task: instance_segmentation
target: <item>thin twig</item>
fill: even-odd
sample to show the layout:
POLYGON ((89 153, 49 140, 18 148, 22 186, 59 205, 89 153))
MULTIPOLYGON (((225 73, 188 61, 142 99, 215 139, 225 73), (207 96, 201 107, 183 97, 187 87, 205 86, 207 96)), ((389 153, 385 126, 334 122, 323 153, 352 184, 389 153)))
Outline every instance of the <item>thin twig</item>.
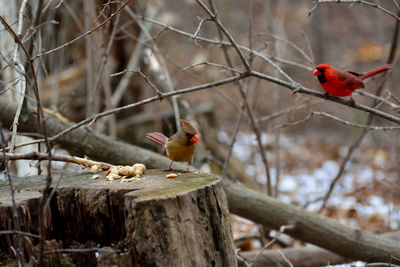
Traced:
POLYGON ((216 12, 213 13, 201 0, 196 0, 196 1, 210 17, 216 24, 220 30, 221 30, 228 39, 236 51, 240 58, 246 69, 246 70, 250 70, 250 66, 247 60, 236 42, 228 31, 220 21, 218 17, 216 12))
POLYGON ((281 129, 282 128, 296 126, 304 123, 310 119, 312 118, 313 113, 311 113, 302 119, 292 122, 287 122, 277 125, 272 128, 273 131, 277 129, 281 129))
MULTIPOLYGON (((145 43, 145 38, 150 36, 149 32, 153 24, 149 23, 141 24, 137 23, 140 27, 141 31, 135 48, 130 57, 126 67, 127 70, 137 69, 139 66, 139 62, 143 55, 143 51, 145 43)), ((113 108, 117 107, 117 106, 128 87, 130 85, 133 74, 128 72, 121 78, 112 96, 111 101, 111 107, 113 108)), ((135 19, 135 13, 127 6, 127 12, 131 17, 135 19)), ((159 11, 159 7, 153 12, 152 17, 157 15, 159 11)))
MULTIPOLYGON (((295 83, 291 77, 285 72, 267 56, 253 49, 237 44, 237 47, 254 55, 258 57, 272 65, 275 69, 277 69, 282 76, 286 78, 289 82, 294 83, 295 83)), ((149 22, 150 22, 169 30, 188 37, 193 38, 193 34, 183 31, 163 23, 150 18, 139 16, 136 17, 149 22)), ((197 35, 197 39, 208 43, 218 45, 223 47, 228 46, 233 46, 233 44, 229 42, 225 42, 221 40, 216 40, 205 38, 197 35)))
MULTIPOLYGON (((12 128, 12 134, 10 148, 10 152, 13 152, 17 136, 18 123, 22 108, 24 102, 26 87, 26 78, 25 69, 22 63, 20 58, 18 56, 18 47, 19 47, 17 43, 15 43, 15 47, 14 49, 12 62, 16 64, 15 68, 17 68, 19 73, 21 73, 21 79, 19 80, 20 94, 17 109, 15 114, 13 123, 12 128)), ((18 27, 16 35, 21 37, 22 33, 23 17, 24 11, 27 1, 28 0, 24 0, 21 5, 19 12, 18 27)))
POLYGON ((306 52, 294 43, 277 35, 268 33, 261 33, 257 35, 264 36, 269 36, 277 40, 285 43, 289 45, 295 49, 297 51, 307 60, 309 64, 313 64, 313 59, 305 53, 306 52))
POLYGON ((0 155, 0 160, 5 160, 3 159, 10 160, 49 160, 50 158, 54 161, 59 161, 73 163, 78 164, 85 167, 91 167, 96 165, 105 170, 110 168, 114 165, 103 162, 100 162, 74 156, 67 155, 61 154, 52 154, 51 157, 46 153, 41 153, 34 151, 26 153, 7 153, 0 155))
POLYGON ((140 74, 143 78, 157 94, 158 96, 162 97, 162 93, 161 92, 154 83, 151 82, 150 78, 145 75, 140 69, 137 69, 136 72, 140 74))
POLYGON ((228 70, 235 73, 242 73, 238 70, 221 64, 213 63, 214 62, 202 61, 204 62, 195 63, 186 67, 182 70, 184 72, 190 69, 191 68, 202 65, 206 65, 213 66, 228 70))
POLYGON ((368 6, 376 8, 381 11, 398 20, 400 20, 400 17, 399 17, 393 13, 386 9, 378 5, 377 4, 362 0, 315 0, 313 5, 310 9, 307 15, 310 16, 316 9, 319 5, 319 4, 330 3, 339 3, 358 4, 364 4, 368 6))
POLYGON ((69 46, 75 42, 81 39, 97 30, 102 27, 110 20, 115 16, 121 12, 124 8, 131 0, 127 0, 119 7, 117 11, 112 14, 105 20, 102 23, 88 31, 82 34, 70 41, 60 46, 47 51, 42 53, 40 53, 29 59, 33 61, 38 58, 55 52, 69 46))
MULTIPOLYGON (((22 232, 22 228, 21 227, 19 214, 16 203, 15 196, 15 191, 11 177, 7 158, 5 156, 6 152, 5 151, 5 147, 6 141, 4 136, 3 129, 1 121, 0 122, 0 139, 3 157, 2 164, 5 168, 6 173, 5 174, 8 180, 10 190, 12 206, 12 215, 13 213, 12 219, 13 225, 16 229, 16 231, 21 232, 22 232)), ((24 253, 23 236, 22 234, 18 234, 18 244, 17 251, 16 255, 18 263, 18 266, 24 266, 24 253)))
POLYGON ((200 31, 202 26, 205 21, 209 21, 211 19, 207 18, 202 18, 204 19, 201 19, 197 28, 194 34, 193 41, 194 39, 195 44, 198 44, 197 40, 196 42, 197 38, 197 37, 200 31))
POLYGON ((59 249, 47 250, 44 254, 46 255, 58 253, 78 253, 95 252, 104 252, 115 253, 119 251, 109 248, 98 248, 94 247, 92 248, 73 248, 59 249))
MULTIPOLYGON (((159 88, 163 88, 167 91, 175 91, 171 76, 166 63, 164 59, 164 56, 159 49, 157 45, 154 44, 151 49, 147 48, 143 56, 145 60, 144 61, 149 63, 148 68, 157 84, 159 88), (154 56, 153 51, 157 54, 157 58, 154 56)), ((181 117, 180 112, 179 100, 178 96, 173 96, 170 100, 172 104, 173 112, 174 110, 175 125, 178 130, 181 126, 180 119, 181 117)), ((151 37, 150 32, 150 24, 146 28, 140 20, 138 20, 138 25, 142 30, 144 34, 154 42, 155 42, 154 37, 155 39, 158 35, 151 37)), ((157 16, 163 5, 159 5, 157 10, 154 13, 153 17, 157 16)), ((129 11, 128 9, 128 13, 133 17, 137 17, 134 13, 129 11)), ((180 103, 183 105, 181 99, 180 103)))
POLYGON ((400 105, 398 104, 396 104, 390 101, 388 101, 388 99, 383 98, 374 94, 370 93, 366 91, 361 90, 357 90, 356 93, 358 93, 360 95, 366 96, 375 100, 378 101, 383 102, 381 103, 386 104, 391 107, 395 111, 400 109, 400 105))
POLYGON ((276 242, 282 233, 283 233, 287 230, 293 230, 294 228, 294 226, 292 225, 285 225, 281 226, 279 231, 276 233, 275 237, 262 248, 254 259, 253 262, 253 264, 256 263, 257 259, 261 256, 265 249, 266 249, 276 242))
POLYGON ((252 265, 250 264, 238 254, 236 252, 236 256, 239 263, 240 262, 244 264, 244 266, 248 267, 252 267, 252 265))
POLYGON ((232 154, 233 148, 235 144, 238 132, 239 132, 240 125, 243 118, 245 107, 244 100, 243 100, 238 117, 236 121, 232 135, 230 142, 228 146, 228 151, 226 156, 224 160, 221 175, 221 177, 225 177, 227 173, 229 162, 232 154))
MULTIPOLYGON (((164 90, 169 92, 174 91, 174 86, 172 82, 171 76, 165 61, 163 55, 155 45, 154 49, 157 54, 157 59, 155 56, 147 47, 145 50, 144 57, 148 63, 148 69, 154 78, 155 82, 159 85, 160 88, 164 88, 164 90)), ((180 113, 180 109, 178 101, 178 95, 174 95, 170 99, 174 113, 175 125, 178 130, 181 126, 180 119, 181 118, 180 113)))
POLYGON ((285 261, 290 267, 294 267, 292 263, 287 259, 283 252, 279 249, 278 248, 278 252, 282 255, 282 257, 285 261))
POLYGON ((311 106, 319 104, 325 102, 325 100, 318 99, 313 101, 312 101, 301 104, 297 104, 296 106, 281 110, 269 115, 264 116, 258 119, 258 123, 267 123, 274 119, 287 115, 295 111, 302 110, 300 109, 308 108, 311 106))
POLYGON ((39 235, 27 232, 16 230, 1 230, 0 233, 0 235, 11 235, 15 234, 20 235, 24 235, 30 237, 37 238, 41 237, 39 235))
POLYGON ((398 10, 400 10, 400 4, 398 0, 392 0, 392 1, 395 5, 398 10))
POLYGON ((283 64, 292 66, 303 69, 307 71, 313 72, 312 71, 316 68, 314 67, 310 67, 302 63, 289 60, 274 56, 269 56, 271 60, 273 60, 279 63, 283 63, 283 64))
MULTIPOLYGON (((37 106, 36 111, 38 115, 37 118, 37 133, 40 134, 41 124, 41 117, 43 117, 43 112, 40 100, 38 82, 37 83, 36 71, 32 60, 30 60, 30 56, 29 53, 17 34, 16 34, 7 22, 0 15, 0 20, 6 29, 9 33, 22 49, 28 59, 30 68, 32 73, 31 74, 33 79, 34 85, 34 92, 37 103, 36 104, 37 106)), ((38 173, 39 175, 41 171, 40 169, 40 165, 38 165, 38 173)), ((40 153, 40 143, 38 146, 38 150, 40 153)))
POLYGON ((300 120, 292 122, 287 122, 276 126, 271 130, 276 130, 282 128, 292 126, 296 126, 300 124, 302 124, 310 119, 314 115, 316 115, 326 117, 339 122, 340 123, 346 125, 365 129, 366 131, 375 130, 381 130, 385 131, 392 130, 400 130, 400 126, 375 126, 368 124, 359 124, 344 120, 338 117, 328 113, 324 112, 312 111, 314 112, 309 113, 306 117, 300 120))
MULTIPOLYGON (((119 12, 116 16, 111 33, 111 35, 107 45, 106 49, 99 67, 96 72, 97 73, 92 90, 90 90, 90 93, 94 95, 95 95, 99 94, 97 93, 98 87, 104 71, 104 69, 108 60, 111 49, 118 29, 119 23, 120 14, 119 12)), ((90 114, 91 109, 96 98, 97 97, 91 97, 88 102, 87 109, 87 114, 90 114)))

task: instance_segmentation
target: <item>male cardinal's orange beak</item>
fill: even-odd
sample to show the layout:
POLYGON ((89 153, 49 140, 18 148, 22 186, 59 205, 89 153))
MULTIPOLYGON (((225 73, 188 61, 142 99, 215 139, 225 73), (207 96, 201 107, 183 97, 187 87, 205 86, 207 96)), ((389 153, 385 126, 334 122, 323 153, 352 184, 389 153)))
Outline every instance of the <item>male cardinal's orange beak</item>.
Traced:
POLYGON ((199 138, 197 134, 194 134, 190 140, 190 142, 197 144, 199 144, 199 138))
POLYGON ((313 72, 313 75, 317 76, 321 75, 320 71, 317 70, 319 69, 315 69, 313 72))

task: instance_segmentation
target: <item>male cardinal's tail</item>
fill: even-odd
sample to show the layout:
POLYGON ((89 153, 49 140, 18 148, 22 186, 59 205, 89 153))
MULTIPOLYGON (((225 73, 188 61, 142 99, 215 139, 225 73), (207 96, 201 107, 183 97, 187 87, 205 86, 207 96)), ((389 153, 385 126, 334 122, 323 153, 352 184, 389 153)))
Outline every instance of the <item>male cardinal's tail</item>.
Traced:
POLYGON ((165 146, 168 140, 168 136, 167 138, 164 134, 157 132, 152 132, 154 133, 150 133, 146 134, 146 137, 151 140, 156 142, 164 146, 165 146))
POLYGON ((360 78, 363 80, 378 74, 385 71, 389 70, 391 67, 390 63, 385 65, 383 65, 367 72, 362 74, 360 78))

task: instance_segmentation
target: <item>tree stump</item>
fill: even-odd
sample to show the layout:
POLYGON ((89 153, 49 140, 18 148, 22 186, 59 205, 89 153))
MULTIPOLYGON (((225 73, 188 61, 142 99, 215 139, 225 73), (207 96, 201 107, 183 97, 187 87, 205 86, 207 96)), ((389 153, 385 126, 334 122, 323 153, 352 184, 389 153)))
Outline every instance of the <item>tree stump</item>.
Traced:
MULTIPOLYGON (((92 173, 68 174, 53 178, 52 187, 56 189, 44 218, 45 228, 45 264, 52 265, 66 262, 79 265, 124 266, 237 266, 233 243, 227 201, 219 178, 207 174, 194 172, 182 173, 177 172, 178 177, 167 180, 165 171, 153 170, 146 172, 140 179, 132 182, 106 181, 104 173, 100 174, 100 179, 91 180, 92 173), (73 253, 69 252, 71 248, 76 248, 73 253)), ((46 177, 13 178, 16 191, 16 201, 21 231, 39 234, 38 218, 39 214, 38 209, 46 177)), ((8 182, 4 179, 0 184, 0 231, 9 230, 16 230, 12 214, 12 205, 8 182)), ((12 257, 12 248, 18 247, 17 234, 0 234, 0 261, 5 256, 12 257)), ((24 251, 26 261, 34 263, 38 258, 38 238, 24 235, 24 251)))

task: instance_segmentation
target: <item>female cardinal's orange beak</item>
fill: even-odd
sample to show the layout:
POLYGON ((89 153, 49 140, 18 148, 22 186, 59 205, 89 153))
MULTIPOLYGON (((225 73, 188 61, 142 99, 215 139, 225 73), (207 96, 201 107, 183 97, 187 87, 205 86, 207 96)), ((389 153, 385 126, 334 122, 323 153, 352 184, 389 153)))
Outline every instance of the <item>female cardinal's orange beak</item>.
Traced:
POLYGON ((197 144, 199 144, 199 138, 197 134, 194 134, 190 140, 190 142, 197 144))
POLYGON ((313 75, 317 76, 321 75, 321 72, 317 69, 316 68, 313 72, 313 75))

